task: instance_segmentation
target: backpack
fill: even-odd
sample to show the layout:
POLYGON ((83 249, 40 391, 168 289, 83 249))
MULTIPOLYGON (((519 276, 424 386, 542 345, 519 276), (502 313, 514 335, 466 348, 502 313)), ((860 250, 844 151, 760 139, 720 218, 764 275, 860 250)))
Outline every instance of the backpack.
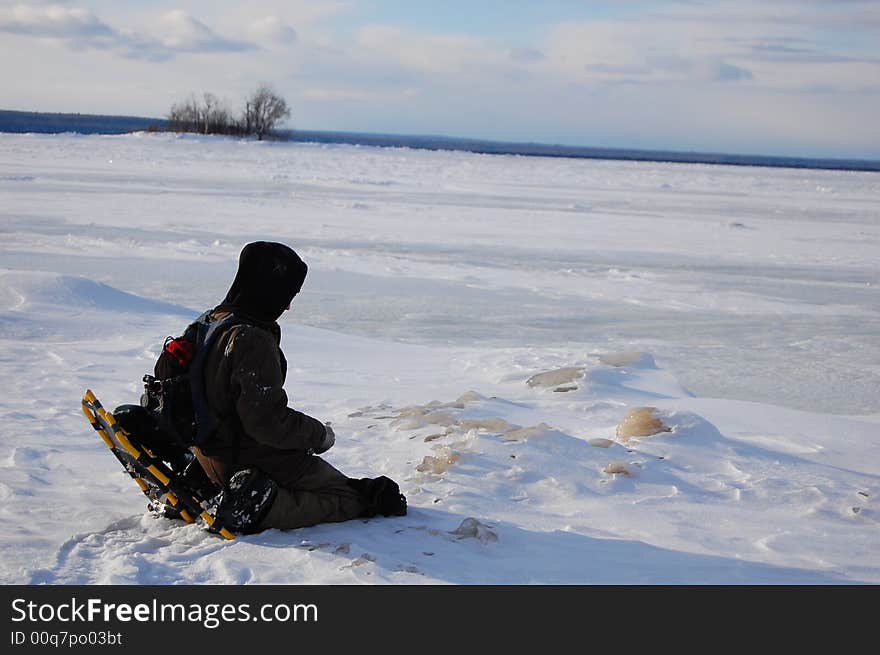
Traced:
POLYGON ((204 367, 206 358, 217 338, 227 329, 246 322, 232 313, 212 321, 210 317, 213 310, 209 310, 188 326, 182 336, 176 338, 168 337, 154 367, 154 375, 145 375, 143 379, 145 391, 141 398, 141 405, 151 412, 160 428, 172 436, 183 446, 204 446, 219 426, 220 422, 210 410, 206 399, 204 385, 204 367))

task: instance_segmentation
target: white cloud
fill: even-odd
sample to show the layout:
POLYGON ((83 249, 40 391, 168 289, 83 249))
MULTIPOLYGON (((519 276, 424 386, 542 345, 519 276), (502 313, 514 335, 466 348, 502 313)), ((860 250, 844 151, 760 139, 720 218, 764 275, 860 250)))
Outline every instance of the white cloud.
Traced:
POLYGON ((546 54, 545 73, 585 84, 607 82, 649 83, 690 82, 734 82, 754 79, 756 74, 739 61, 730 61, 737 56, 732 50, 717 47, 717 32, 686 23, 652 24, 620 20, 604 20, 560 24, 556 26, 543 49, 546 54))
POLYGON ((346 102, 355 101, 381 101, 385 102, 405 98, 411 98, 419 94, 418 89, 406 88, 399 90, 384 90, 357 88, 331 87, 324 87, 309 87, 302 90, 301 97, 309 100, 322 101, 342 101, 346 102))
POLYGON ((880 26, 880 7, 875 0, 777 0, 773 2, 764 2, 760 0, 717 0, 711 3, 672 2, 656 14, 663 19, 703 22, 708 19, 719 24, 730 26, 735 30, 737 25, 776 25, 781 27, 814 28, 824 32, 835 29, 866 31, 875 30, 880 26))
POLYGON ((82 9, 53 4, 48 6, 38 7, 18 5, 6 10, 0 10, 0 31, 23 35, 39 37, 64 38, 112 37, 114 33, 113 29, 99 19, 92 13, 82 9))
POLYGON ((161 19, 161 26, 163 34, 160 40, 167 48, 181 52, 238 52, 256 48, 253 44, 223 37, 219 35, 200 21, 181 10, 173 10, 163 15, 161 19))
POLYGON ((313 0, 253 0, 247 3, 217 0, 213 3, 218 20, 222 19, 230 29, 236 24, 245 25, 253 21, 255 16, 274 16, 281 22, 299 30, 311 29, 330 19, 343 15, 352 9, 353 2, 326 0, 317 1, 313 0))
POLYGON ((360 28, 357 33, 356 44, 361 50, 377 59, 377 64, 388 63, 422 73, 446 75, 465 74, 480 70, 490 69, 507 63, 509 59, 505 51, 493 47, 483 39, 466 35, 423 33, 383 24, 372 24, 360 28))
POLYGON ((298 38, 295 30, 278 17, 273 15, 264 17, 256 20, 252 22, 248 29, 248 34, 254 42, 263 44, 268 42, 277 44, 284 45, 296 42, 298 38))
POLYGON ((256 49, 256 46, 246 41, 223 37, 200 21, 180 10, 169 11, 162 16, 156 26, 157 36, 126 28, 117 29, 85 9, 52 4, 47 6, 34 6, 18 5, 6 10, 0 10, 0 31, 26 37, 48 38, 57 39, 73 49, 80 50, 91 48, 102 50, 115 50, 127 58, 165 61, 181 53, 198 53, 240 52, 256 49))
POLYGON ((159 13, 149 5, 132 14, 129 3, 8 6, 0 2, 0 68, 5 74, 0 90, 0 105, 21 107, 24 101, 53 110, 162 114, 176 100, 204 90, 229 96, 233 105, 260 79, 269 78, 293 106, 297 123, 304 128, 434 133, 516 140, 548 141, 629 147, 808 152, 812 143, 830 153, 835 143, 854 152, 880 152, 874 116, 880 113, 880 40, 876 38, 878 2, 824 2, 817 0, 673 2, 605 13, 605 19, 535 25, 533 40, 496 33, 438 33, 428 23, 418 28, 366 22, 364 5, 344 17, 348 4, 299 0, 256 0, 247 4, 219 0, 208 9, 159 13), (32 61, 32 76, 20 76, 9 61, 32 61), (76 6, 104 6, 97 15, 76 6))

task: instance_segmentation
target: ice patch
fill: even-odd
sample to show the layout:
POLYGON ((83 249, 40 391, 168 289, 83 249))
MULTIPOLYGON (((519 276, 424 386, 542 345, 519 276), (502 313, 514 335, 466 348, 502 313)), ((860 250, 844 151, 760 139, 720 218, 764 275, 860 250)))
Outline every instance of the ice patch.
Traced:
POLYGON ((459 396, 459 398, 454 402, 464 404, 471 402, 474 402, 482 400, 485 400, 485 397, 475 391, 471 390, 459 396))
POLYGON ((414 430, 428 425, 451 426, 457 424, 457 420, 452 413, 444 411, 436 411, 427 407, 413 407, 400 410, 398 417, 390 425, 397 430, 414 430))
POLYGON ((468 517, 454 530, 449 532, 462 538, 473 538, 478 540, 483 543, 494 542, 498 540, 497 534, 493 531, 487 525, 472 517, 468 517))
POLYGON ((613 460, 607 464, 603 470, 604 473, 614 475, 620 474, 627 476, 631 476, 632 472, 625 462, 618 460, 613 460))
POLYGON ((582 367, 565 367, 536 374, 530 377, 526 382, 530 387, 551 387, 570 383, 583 377, 585 369, 582 367))
POLYGON ((615 353, 602 354, 598 356, 599 361, 607 366, 617 367, 656 368, 656 364, 652 355, 644 352, 633 350, 628 350, 615 353))
POLYGON ((511 423, 499 417, 492 417, 483 419, 462 419, 458 421, 459 425, 466 429, 485 430, 490 432, 503 434, 518 430, 520 426, 511 423))
POLYGON ((654 435, 663 432, 670 432, 671 428, 664 424, 662 420, 655 415, 657 407, 638 407, 629 411, 617 427, 616 434, 621 440, 626 441, 633 437, 642 437, 654 435))
POLYGON ((505 432, 500 435, 503 440, 510 441, 525 441, 531 438, 535 438, 557 436, 563 435, 559 431, 555 430, 545 423, 541 423, 536 425, 512 430, 505 432))
POLYGON ((431 473, 439 475, 444 473, 461 458, 461 454, 448 447, 442 447, 437 450, 436 456, 425 456, 422 462, 415 468, 418 472, 431 473))

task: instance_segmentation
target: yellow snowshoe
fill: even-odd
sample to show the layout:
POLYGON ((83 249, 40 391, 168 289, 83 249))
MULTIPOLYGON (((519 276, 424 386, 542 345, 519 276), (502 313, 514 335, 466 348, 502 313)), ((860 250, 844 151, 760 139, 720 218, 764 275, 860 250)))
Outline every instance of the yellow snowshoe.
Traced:
POLYGON ((148 506, 151 511, 167 518, 178 518, 188 523, 201 519, 210 532, 219 534, 227 539, 234 539, 235 535, 213 515, 211 500, 213 492, 198 463, 187 451, 159 452, 162 448, 156 445, 152 448, 135 434, 128 432, 114 414, 104 408, 90 389, 82 397, 82 411, 101 438, 150 501, 148 506))

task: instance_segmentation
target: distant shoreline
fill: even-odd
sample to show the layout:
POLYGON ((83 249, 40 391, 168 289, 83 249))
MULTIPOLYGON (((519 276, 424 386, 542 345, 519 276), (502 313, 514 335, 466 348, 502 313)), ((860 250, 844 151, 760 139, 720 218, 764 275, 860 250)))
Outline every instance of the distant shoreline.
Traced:
MULTIPOLYGON (((283 130, 278 133, 288 141, 439 150, 463 151, 481 154, 511 155, 668 163, 708 164, 869 172, 880 172, 880 160, 793 157, 612 148, 603 148, 536 143, 508 142, 439 136, 403 135, 304 130, 283 130)), ((165 130, 166 121, 159 118, 81 114, 32 112, 0 110, 0 132, 13 133, 39 133, 122 134, 136 131, 165 130)))

